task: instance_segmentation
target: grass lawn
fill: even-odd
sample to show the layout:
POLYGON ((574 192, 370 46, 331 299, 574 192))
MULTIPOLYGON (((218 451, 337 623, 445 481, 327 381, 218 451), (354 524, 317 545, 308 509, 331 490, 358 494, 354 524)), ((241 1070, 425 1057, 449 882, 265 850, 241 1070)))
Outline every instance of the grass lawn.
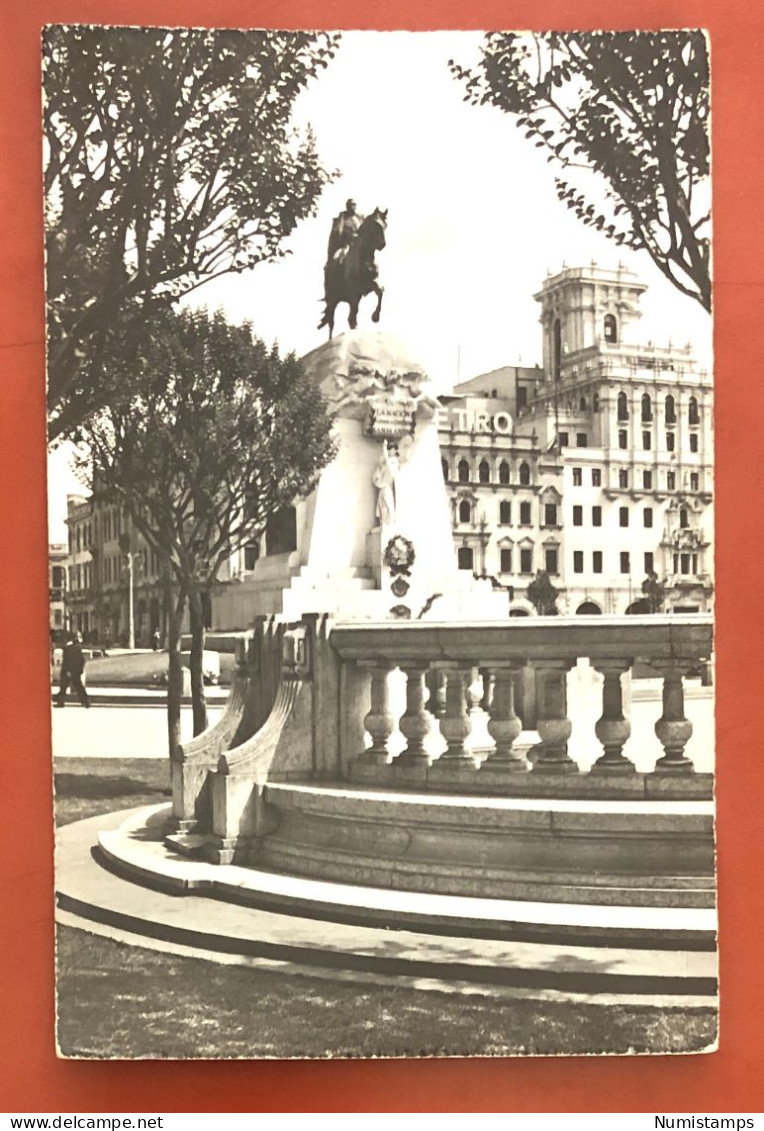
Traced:
MULTIPOLYGON (((510 1000, 491 995, 441 994, 395 985, 358 984, 213 963, 197 959, 167 955, 101 938, 70 927, 58 927, 58 1039, 63 1055, 91 1057, 154 1058, 297 1056, 505 1055, 515 1053, 690 1052, 711 1044, 717 1027, 715 1010, 700 1013, 666 1012, 652 1006, 633 1007, 510 1000)), ((63 759, 56 762, 56 817, 59 824, 118 809, 166 800, 169 793, 168 767, 164 761, 63 759)))

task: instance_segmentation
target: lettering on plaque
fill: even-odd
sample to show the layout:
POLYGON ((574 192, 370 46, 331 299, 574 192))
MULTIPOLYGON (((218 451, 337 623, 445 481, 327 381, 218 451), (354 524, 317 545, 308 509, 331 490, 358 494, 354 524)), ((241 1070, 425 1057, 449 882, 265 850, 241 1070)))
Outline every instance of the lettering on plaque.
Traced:
POLYGON ((413 433, 415 428, 415 414, 416 406, 414 401, 410 399, 401 400, 388 398, 375 398, 370 401, 366 424, 366 434, 374 438, 387 439, 401 439, 404 435, 413 433))

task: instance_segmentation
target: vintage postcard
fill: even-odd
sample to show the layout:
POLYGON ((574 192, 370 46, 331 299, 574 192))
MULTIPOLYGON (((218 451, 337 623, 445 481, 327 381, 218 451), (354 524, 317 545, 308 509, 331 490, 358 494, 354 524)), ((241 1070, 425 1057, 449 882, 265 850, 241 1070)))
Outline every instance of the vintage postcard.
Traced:
POLYGON ((702 30, 591 32, 329 32, 91 26, 49 25, 42 36, 50 481, 50 630, 57 848, 58 1050, 64 1058, 182 1058, 494 1056, 707 1052, 716 1048, 718 1004, 714 827, 714 456, 710 249, 709 41, 702 30))

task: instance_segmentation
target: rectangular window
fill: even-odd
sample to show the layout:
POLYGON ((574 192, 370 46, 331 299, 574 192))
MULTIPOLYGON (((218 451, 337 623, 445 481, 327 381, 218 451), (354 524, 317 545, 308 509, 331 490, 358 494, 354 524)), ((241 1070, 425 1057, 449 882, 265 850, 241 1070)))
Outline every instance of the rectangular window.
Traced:
POLYGON ((675 450, 675 436, 673 432, 666 432, 666 447, 667 451, 672 452, 675 450))
POLYGON ((681 573, 685 575, 689 574, 690 570, 690 555, 686 553, 680 554, 681 569, 681 573))
POLYGON ((699 475, 696 471, 690 474, 690 489, 694 491, 699 491, 699 475))
POLYGON ((619 430, 618 435, 618 447, 621 449, 626 449, 628 446, 628 436, 626 430, 619 430))
POLYGON ((500 551, 500 564, 502 573, 510 573, 512 568, 512 553, 510 548, 502 548, 500 551))
POLYGON ((642 446, 644 450, 651 450, 651 433, 643 430, 642 437, 642 446))
POLYGON ((627 575, 630 571, 630 555, 628 551, 622 551, 620 554, 620 572, 627 575))
POLYGON ((572 469, 573 481, 573 486, 582 486, 582 469, 579 467, 575 467, 572 469))
POLYGON ((654 570, 654 556, 653 552, 644 552, 644 570, 647 575, 651 574, 654 570))
POLYGON ((629 527, 629 511, 628 507, 619 507, 619 527, 629 527))
POLYGON ((652 471, 646 470, 642 472, 643 486, 643 490, 652 490, 653 482, 653 476, 652 471))
POLYGON ((690 435, 690 452, 697 453, 699 449, 698 446, 698 434, 694 433, 690 435))
POLYGON ((678 573, 679 565, 679 555, 675 553, 673 556, 673 571, 675 574, 678 573))
POLYGON ((567 447, 569 442, 569 434, 566 432, 560 432, 558 435, 559 447, 567 447))
POLYGON ((545 504, 544 511, 544 520, 546 526, 557 526, 557 508, 556 504, 545 504))
POLYGON ((528 401, 528 387, 520 385, 517 389, 517 408, 523 408, 527 407, 528 401))
POLYGON ((583 573, 584 569, 584 556, 583 551, 574 551, 573 556, 573 565, 574 573, 583 573))
POLYGON ((532 549, 526 548, 522 548, 520 552, 520 565, 522 574, 528 574, 532 573, 532 559, 533 553, 532 549))
POLYGON ((600 527, 602 524, 602 507, 598 505, 594 505, 592 509, 592 522, 593 526, 600 527))
POLYGON ((643 523, 645 528, 652 528, 653 524, 653 512, 652 508, 645 507, 643 513, 643 523))
POLYGON ((520 502, 520 525, 531 525, 531 506, 530 502, 520 502))
POLYGON ((620 469, 618 474, 619 488, 624 489, 628 488, 629 484, 628 471, 624 469, 620 469))
POLYGON ((674 490, 676 485, 676 474, 672 471, 668 471, 666 477, 668 490, 674 490))
POLYGON ((588 435, 584 433, 577 433, 576 436, 576 446, 580 448, 584 448, 588 446, 588 435))
POLYGON ((555 575, 558 573, 558 551, 555 549, 547 549, 545 552, 545 568, 547 573, 555 575))
POLYGON ((593 551, 592 560, 593 572, 599 574, 603 573, 603 556, 601 551, 593 551))
POLYGON ((601 487, 602 477, 601 469, 597 468, 593 468, 591 473, 592 477, 592 486, 597 487, 601 487))
POLYGON ((583 507, 579 505, 574 505, 573 510, 573 526, 582 526, 583 522, 583 507))
POLYGON ((697 575, 698 571, 698 556, 695 552, 692 556, 692 571, 693 575, 697 575))

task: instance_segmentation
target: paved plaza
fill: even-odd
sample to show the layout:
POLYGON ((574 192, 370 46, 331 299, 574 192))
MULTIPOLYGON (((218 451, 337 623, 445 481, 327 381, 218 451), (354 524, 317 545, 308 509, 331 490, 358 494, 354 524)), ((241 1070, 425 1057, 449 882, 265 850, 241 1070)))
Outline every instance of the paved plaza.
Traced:
MULTIPOLYGON (((168 758, 166 709, 161 700, 154 705, 123 706, 99 703, 98 695, 92 695, 93 707, 89 710, 70 702, 64 710, 52 708, 52 745, 54 757, 132 758, 155 759, 168 758)), ((183 706, 181 713, 181 737, 185 742, 193 736, 191 706, 183 706)), ((223 708, 219 700, 215 705, 208 704, 209 723, 214 723, 223 708)))

